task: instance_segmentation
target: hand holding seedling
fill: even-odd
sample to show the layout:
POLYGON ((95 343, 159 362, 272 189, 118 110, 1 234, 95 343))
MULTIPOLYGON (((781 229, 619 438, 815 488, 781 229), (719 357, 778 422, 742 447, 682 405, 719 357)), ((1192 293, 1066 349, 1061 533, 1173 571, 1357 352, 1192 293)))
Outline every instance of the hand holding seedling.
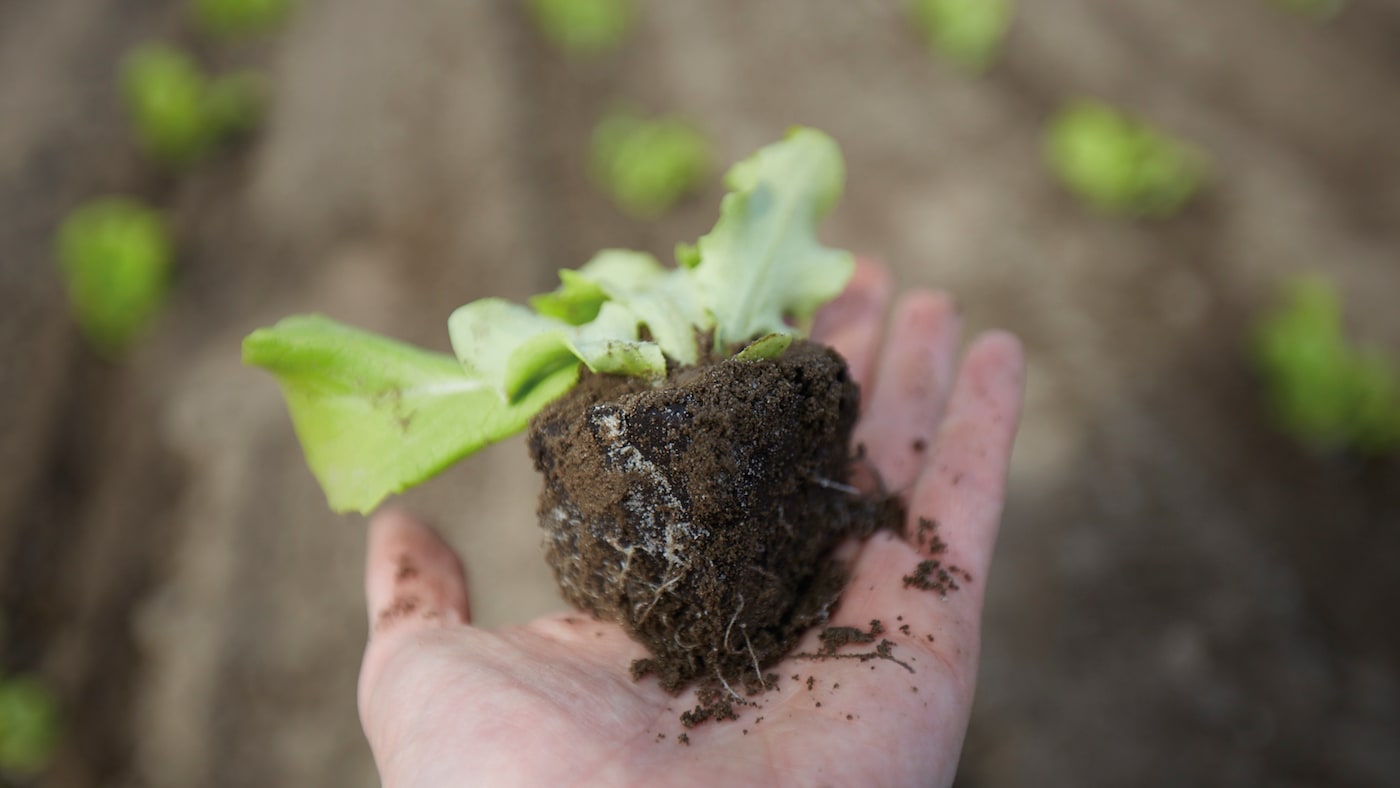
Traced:
POLYGON ((874 264, 861 264, 845 293, 819 313, 812 335, 842 353, 864 394, 854 441, 885 488, 900 493, 908 507, 907 538, 885 532, 843 548, 852 576, 830 625, 868 630, 879 619, 895 659, 819 659, 821 632, 809 630, 792 654, 772 668, 780 684, 739 710, 739 719, 683 729, 678 716, 696 704, 694 688, 674 697, 651 680, 634 681, 625 666, 648 652, 616 626, 570 612, 491 632, 473 627, 461 563, 434 532, 400 512, 383 512, 371 524, 366 581, 371 630, 358 687, 361 717, 385 785, 752 784, 946 785, 952 782, 971 705, 979 645, 979 621, 985 582, 1001 511, 1006 472, 1020 407, 1024 368, 1019 343, 999 332, 975 340, 954 377, 960 321, 947 295, 920 291, 900 299, 884 339, 881 328, 891 289, 888 273, 874 264), (957 585, 937 594, 903 581, 934 557, 957 574, 957 585))

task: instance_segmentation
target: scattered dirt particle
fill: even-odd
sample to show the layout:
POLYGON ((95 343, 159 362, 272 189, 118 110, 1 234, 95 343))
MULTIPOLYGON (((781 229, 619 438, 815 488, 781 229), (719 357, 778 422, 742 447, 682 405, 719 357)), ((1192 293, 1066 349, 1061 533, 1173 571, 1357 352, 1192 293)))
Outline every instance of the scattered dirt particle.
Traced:
POLYGON ((706 684, 697 691, 697 705, 692 709, 681 714, 680 720, 686 728, 692 728, 710 719, 718 721, 739 719, 735 706, 749 705, 749 702, 737 697, 727 688, 706 684))
POLYGON ((926 634, 926 637, 927 641, 931 643, 935 641, 934 635, 930 634, 926 634))
POLYGON ((395 622, 412 616, 418 609, 421 603, 417 596, 409 595, 401 595, 395 597, 388 607, 381 610, 377 617, 375 627, 377 631, 395 622))
POLYGON ((853 720, 853 715, 849 714, 847 714, 845 718, 849 721, 853 720))
POLYGON ((917 453, 921 453, 925 451, 927 447, 927 442, 922 437, 913 439, 911 446, 911 450, 917 453))
POLYGON ((680 733, 677 737, 678 743, 688 746, 690 745, 690 739, 687 733, 680 733))
POLYGON ((926 549, 928 553, 937 556, 946 552, 947 546, 938 534, 939 525, 937 521, 929 518, 920 517, 918 521, 915 534, 915 541, 918 546, 926 549))
POLYGON ((877 636, 884 632, 883 624, 878 619, 870 621, 870 631, 863 631, 854 627, 827 627, 818 634, 823 645, 817 653, 799 653, 792 656, 797 659, 823 660, 828 659, 853 659, 866 662, 876 659, 891 660, 913 674, 913 668, 905 662, 893 656, 894 642, 882 638, 871 652, 838 653, 839 649, 851 643, 864 644, 875 642, 877 636))
POLYGON ((944 567, 939 560, 928 559, 919 563, 912 574, 903 577, 903 587, 936 592, 945 597, 951 591, 956 591, 960 589, 956 575, 962 576, 967 574, 956 567, 944 567))
POLYGON ((822 705, 823 704, 819 701, 818 700, 815 704, 815 707, 820 708, 822 705))
POLYGON ((399 557, 397 562, 396 581, 403 582, 414 578, 418 576, 419 572, 417 568, 413 563, 408 555, 404 554, 399 557))
POLYGON ((909 624, 904 624, 899 627, 899 631, 903 634, 907 636, 911 634, 911 628, 909 624))
POLYGON ((815 682, 815 677, 811 675, 808 676, 806 683, 807 688, 809 691, 813 690, 815 682))

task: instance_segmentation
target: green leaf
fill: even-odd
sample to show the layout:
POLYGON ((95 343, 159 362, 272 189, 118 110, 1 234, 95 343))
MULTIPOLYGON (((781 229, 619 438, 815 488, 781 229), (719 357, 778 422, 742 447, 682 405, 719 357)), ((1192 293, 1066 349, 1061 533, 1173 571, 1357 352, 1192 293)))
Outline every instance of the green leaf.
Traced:
POLYGON ((1000 49, 1012 16, 1012 0, 910 0, 909 8, 914 20, 933 50, 965 69, 976 72, 986 69, 994 60, 1000 49))
POLYGON ((710 328, 710 317, 696 299, 693 286, 685 272, 664 267, 649 253, 613 249, 600 252, 588 263, 576 272, 578 277, 596 285, 607 298, 628 309, 649 331, 653 339, 665 355, 683 364, 695 364, 698 360, 697 332, 710 328))
POLYGON ((755 341, 746 347, 735 356, 735 360, 748 362, 765 360, 778 357, 790 346, 793 340, 793 336, 789 334, 769 334, 755 341))
POLYGON ((1331 283, 1321 277, 1304 277, 1289 283, 1284 300, 1260 318, 1255 337, 1255 359, 1262 376, 1270 406, 1281 427, 1305 443, 1324 449, 1346 448, 1367 453, 1384 453, 1400 449, 1400 364, 1374 349, 1355 346, 1343 335, 1341 301, 1331 283))
POLYGON ((33 677, 13 677, 0 680, 0 773, 31 775, 41 772, 49 765, 59 740, 61 726, 58 705, 53 695, 43 683, 33 677))
POLYGON ((652 218, 666 211, 684 196, 699 187, 711 169, 709 144, 692 125, 678 117, 649 118, 631 108, 619 107, 611 111, 596 127, 592 137, 591 168, 593 177, 624 211, 638 218, 652 218))
POLYGON ((636 0, 529 0, 528 7, 540 31, 558 47, 571 55, 596 55, 616 49, 631 31, 636 15, 636 0))
POLYGON ((730 169, 725 182, 732 191, 722 201, 721 216, 714 228, 697 242, 700 262, 685 270, 692 278, 699 303, 713 315, 715 348, 721 350, 733 343, 745 343, 764 334, 793 332, 788 320, 806 321, 820 306, 840 293, 855 269, 851 253, 824 247, 815 238, 815 227, 835 203, 843 187, 844 167, 839 148, 830 137, 816 130, 798 128, 782 142, 767 147, 730 169))
POLYGON ((139 141, 144 150, 155 159, 170 165, 183 165, 202 157, 210 148, 213 136, 205 110, 205 96, 208 88, 206 75, 187 54, 170 46, 151 44, 138 47, 123 59, 121 71, 122 93, 139 141))
POLYGON ((666 366, 663 354, 657 344, 639 339, 637 315, 625 307, 610 301, 602 304, 595 319, 579 327, 555 318, 539 315, 525 307, 501 299, 487 298, 462 306, 451 315, 448 326, 453 348, 462 366, 473 379, 484 381, 509 402, 518 402, 529 395, 540 382, 566 367, 575 367, 580 360, 596 373, 658 378, 664 376, 666 366))
POLYGON ((83 333, 98 351, 109 356, 120 354, 140 336, 164 303, 173 259, 172 245, 160 214, 136 201, 124 198, 104 198, 82 205, 65 219, 58 232, 56 242, 57 257, 67 288, 70 306, 83 333))
POLYGON ((1046 132, 1045 153, 1048 165, 1070 190, 1092 207, 1106 214, 1132 216, 1167 216, 1177 211, 1198 189, 1204 178, 1206 169, 1204 157, 1189 145, 1166 135, 1099 102, 1081 101, 1068 105, 1055 116, 1046 132))
POLYGON ((136 48, 123 59, 121 73, 122 95, 140 146, 150 156, 165 165, 175 167, 186 166, 208 155, 222 142, 253 127, 261 115, 266 89, 265 80, 252 72, 241 72, 219 78, 210 78, 186 52, 166 45, 148 44, 136 48))
POLYGON ((193 8, 198 24, 204 31, 213 35, 228 38, 235 38, 269 32, 283 25, 293 9, 293 0, 193 0, 193 8))
POLYGON ((607 295, 599 285, 571 269, 563 269, 558 272, 562 284, 555 291, 531 297, 530 304, 538 314, 556 319, 575 326, 585 324, 595 319, 607 295))
POLYGON ((334 510, 369 512, 386 497, 426 480, 465 455, 523 429, 532 415, 576 383, 576 366, 561 366, 544 375, 519 401, 508 405, 486 382, 468 375, 450 355, 432 353, 314 315, 290 317, 243 340, 243 361, 276 374, 308 462, 334 510))

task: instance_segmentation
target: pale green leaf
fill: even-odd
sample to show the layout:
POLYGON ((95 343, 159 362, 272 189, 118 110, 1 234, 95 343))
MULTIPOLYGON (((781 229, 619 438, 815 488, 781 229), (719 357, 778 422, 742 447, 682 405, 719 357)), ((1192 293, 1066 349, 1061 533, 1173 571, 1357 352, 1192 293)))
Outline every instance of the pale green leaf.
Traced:
POLYGON ((600 286, 571 269, 563 269, 558 272, 562 284, 554 291, 531 297, 530 304, 538 314, 560 320, 572 325, 582 325, 594 320, 607 296, 600 286))
POLYGON ((757 361, 775 358, 781 355, 791 344, 794 338, 791 334, 770 334, 754 341, 733 357, 739 361, 757 361))
POLYGON ((697 300, 689 277, 682 271, 663 267, 652 255, 641 252, 613 249, 600 252, 588 263, 576 272, 576 276, 593 284, 609 299, 629 309, 648 330, 665 355, 683 364, 695 364, 698 359, 697 331, 710 327, 710 318, 697 300))
POLYGON ((580 360, 594 372, 649 377, 665 376, 665 358, 656 343, 639 340, 638 317, 627 308, 614 302, 604 302, 593 320, 577 327, 556 318, 540 315, 526 307, 490 297, 459 307, 449 319, 449 334, 458 360, 471 377, 485 381, 501 396, 512 403, 528 396, 539 382, 564 367, 575 366, 580 360))
POLYGON ((699 302, 714 318, 716 349, 772 333, 792 333, 788 318, 804 322, 822 305, 839 294, 855 269, 851 253, 822 246, 815 237, 815 227, 836 201, 843 187, 844 167, 839 148, 830 137, 817 130, 798 128, 783 141, 767 147, 731 168, 725 179, 731 191, 722 201, 720 217, 713 230, 698 241, 699 262, 684 270, 692 277, 699 302))
POLYGON ((243 343, 243 362, 271 371, 279 381, 310 468, 317 477, 333 510, 369 512, 387 496, 426 480, 465 455, 525 428, 529 418, 576 383, 576 366, 562 366, 543 376, 519 401, 509 405, 486 383, 467 374, 451 356, 426 351, 313 315, 287 318, 273 327, 254 331, 243 343))

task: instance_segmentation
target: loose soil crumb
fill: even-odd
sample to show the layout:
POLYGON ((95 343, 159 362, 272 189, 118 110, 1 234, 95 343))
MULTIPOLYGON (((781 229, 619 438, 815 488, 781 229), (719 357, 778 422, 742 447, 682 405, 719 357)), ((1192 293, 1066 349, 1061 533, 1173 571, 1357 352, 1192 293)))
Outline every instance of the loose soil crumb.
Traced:
POLYGON ((947 545, 937 533, 939 526, 937 521, 924 517, 920 517, 916 526, 915 541, 918 546, 925 549, 929 554, 936 556, 946 553, 947 545))
POLYGON ((412 616, 417 610, 420 604, 418 597, 410 595, 408 596, 396 596, 391 602, 389 606, 381 610, 376 619, 375 630, 379 631, 397 621, 412 616))
POLYGON ((906 588, 913 587, 922 590, 934 591, 945 597, 951 591, 956 591, 961 588, 958 579, 971 583, 971 574, 956 566, 943 566, 940 561, 930 559, 919 563, 912 574, 903 577, 903 584, 906 588))
POLYGON ((894 662, 911 673, 915 672, 911 665, 893 656, 894 643, 887 639, 880 639, 872 652, 837 653, 839 649, 851 643, 864 644, 875 642, 876 638, 885 631, 880 620, 872 620, 868 631, 846 626, 825 628, 819 634, 822 645, 817 653, 804 652, 792 655, 796 659, 820 660, 837 659, 853 659, 863 662, 879 659, 894 662))
POLYGON ((678 734, 677 739, 678 743, 689 746, 690 742, 690 737, 686 733, 678 734))
MULTIPOLYGON (((725 361, 672 370, 662 387, 641 380, 585 374, 578 388, 533 419, 529 439, 531 454, 545 481, 538 514, 546 533, 547 556, 568 602, 601 618, 618 622, 652 654, 632 665, 634 678, 655 674, 663 687, 675 693, 698 679, 709 690, 737 698, 734 687, 766 689, 770 682, 762 671, 784 657, 804 630, 825 622, 845 582, 844 572, 829 556, 835 545, 848 536, 861 537, 903 521, 897 499, 861 497, 848 484, 850 434, 857 415, 858 392, 839 356, 827 348, 800 340, 778 359, 759 362, 725 361)), ((697 716, 717 718, 724 704, 702 704, 697 716)))

